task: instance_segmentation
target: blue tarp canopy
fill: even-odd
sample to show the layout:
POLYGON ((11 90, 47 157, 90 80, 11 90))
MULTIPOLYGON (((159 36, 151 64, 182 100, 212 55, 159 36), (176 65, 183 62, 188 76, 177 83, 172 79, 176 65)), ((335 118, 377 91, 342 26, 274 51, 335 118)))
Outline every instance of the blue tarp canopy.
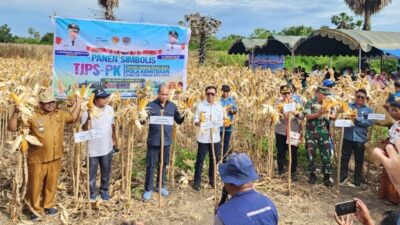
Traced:
POLYGON ((379 49, 382 51, 387 54, 391 55, 399 59, 400 59, 400 49, 379 49))

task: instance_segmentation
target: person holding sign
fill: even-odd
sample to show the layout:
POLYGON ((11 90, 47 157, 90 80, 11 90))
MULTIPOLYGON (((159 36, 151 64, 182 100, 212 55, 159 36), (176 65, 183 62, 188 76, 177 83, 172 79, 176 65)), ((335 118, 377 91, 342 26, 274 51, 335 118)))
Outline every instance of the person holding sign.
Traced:
POLYGON ((114 111, 112 107, 107 104, 107 98, 111 95, 102 88, 98 88, 93 91, 95 96, 93 101, 95 109, 99 115, 94 115, 87 111, 83 113, 81 120, 83 130, 93 129, 100 133, 101 138, 89 140, 87 144, 89 155, 89 166, 90 200, 92 202, 96 201, 97 195, 96 178, 98 167, 100 166, 101 179, 100 190, 100 196, 104 201, 108 201, 110 198, 109 191, 111 172, 112 157, 114 148, 117 148, 117 140, 115 132, 114 119, 114 111))
POLYGON ((232 133, 232 128, 233 126, 231 124, 233 120, 234 116, 237 112, 238 110, 237 106, 233 97, 229 96, 230 90, 230 86, 228 85, 222 85, 222 89, 221 90, 223 91, 222 96, 220 100, 220 103, 224 109, 226 113, 227 117, 225 120, 229 120, 227 124, 225 122, 224 127, 221 128, 220 132, 221 138, 223 138, 223 155, 224 157, 227 153, 229 149, 230 141, 232 133), (225 133, 224 131, 225 128, 225 133))
MULTIPOLYGON (((152 196, 154 185, 154 172, 157 164, 160 164, 161 146, 162 139, 161 134, 162 125, 164 130, 164 147, 162 175, 162 183, 161 194, 168 197, 169 193, 166 187, 166 168, 169 163, 169 152, 172 141, 172 134, 173 124, 168 124, 152 123, 152 117, 166 117, 166 119, 171 118, 178 124, 184 123, 184 117, 179 112, 176 105, 172 102, 168 100, 169 92, 169 88, 166 86, 160 86, 158 93, 158 98, 148 104, 150 120, 147 142, 146 170, 145 187, 143 198, 144 201, 149 201, 152 196)), ((158 172, 156 184, 157 190, 159 185, 159 172, 158 172)), ((160 166, 158 166, 158 171, 160 170, 160 166)))
POLYGON ((329 126, 330 120, 334 120, 334 115, 330 114, 330 109, 326 109, 322 108, 322 102, 330 93, 328 88, 319 86, 315 93, 315 97, 308 101, 305 106, 305 113, 307 121, 306 126, 306 148, 308 153, 309 165, 310 174, 308 182, 310 184, 315 184, 316 180, 316 174, 315 176, 316 167, 315 163, 316 155, 316 149, 319 149, 323 166, 324 179, 323 180, 325 186, 329 187, 333 187, 333 181, 330 176, 332 172, 331 159, 330 145, 329 136, 329 126))
MULTIPOLYGON (((288 126, 287 124, 288 116, 289 111, 285 113, 282 111, 280 118, 280 122, 276 125, 275 130, 276 140, 277 154, 278 174, 283 176, 286 159, 286 153, 288 150, 287 136, 289 131, 287 130, 288 126)), ((281 97, 275 102, 275 106, 279 108, 280 105, 287 104, 293 102, 300 107, 302 105, 301 98, 295 94, 292 94, 289 85, 282 85, 280 88, 281 97)), ((292 159, 291 172, 292 180, 297 182, 297 177, 296 173, 297 169, 297 161, 298 139, 296 143, 291 141, 291 149, 292 159)), ((300 134, 301 132, 300 121, 304 119, 304 114, 299 112, 295 108, 295 110, 291 112, 294 116, 291 120, 291 131, 300 134)))
POLYGON ((344 128, 344 136, 342 152, 341 160, 340 177, 340 183, 343 184, 347 181, 348 177, 348 166, 351 155, 354 149, 355 166, 353 184, 356 186, 360 186, 362 182, 362 171, 364 159, 365 144, 368 140, 368 127, 372 126, 373 121, 368 119, 368 114, 372 113, 372 109, 366 105, 367 99, 367 93, 365 89, 358 89, 355 94, 355 98, 354 102, 349 104, 350 109, 356 110, 357 114, 356 117, 351 118, 354 122, 354 126, 344 128))
POLYGON ((215 86, 209 86, 205 89, 206 101, 200 102, 197 106, 195 114, 194 122, 196 126, 200 127, 200 131, 197 136, 198 148, 195 167, 194 184, 193 188, 198 191, 201 189, 201 176, 203 165, 207 153, 208 151, 209 157, 209 175, 210 185, 213 186, 215 185, 214 180, 214 164, 213 147, 217 163, 220 159, 220 140, 219 127, 222 126, 223 118, 223 109, 220 103, 215 101, 215 98, 217 90, 215 86), (212 125, 205 126, 209 124, 212 125))
MULTIPOLYGON (((82 99, 77 95, 75 105, 72 113, 57 109, 56 99, 51 90, 45 90, 39 93, 39 106, 40 108, 28 122, 28 124, 23 124, 29 128, 30 134, 36 137, 43 146, 38 146, 29 144, 29 148, 27 153, 28 169, 27 202, 32 212, 31 219, 36 220, 43 211, 48 215, 54 215, 58 212, 54 207, 58 180, 61 170, 61 159, 63 154, 64 128, 66 123, 74 123, 79 117, 82 99)), ((13 113, 8 122, 8 131, 17 131, 18 127, 19 107, 16 105, 13 113)))

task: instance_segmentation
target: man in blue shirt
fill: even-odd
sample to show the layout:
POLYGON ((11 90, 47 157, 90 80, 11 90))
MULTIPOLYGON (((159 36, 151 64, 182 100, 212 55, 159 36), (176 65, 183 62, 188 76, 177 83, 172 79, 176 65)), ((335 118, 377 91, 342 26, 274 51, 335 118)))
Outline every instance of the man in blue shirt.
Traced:
POLYGON ((355 102, 348 105, 352 110, 357 109, 357 115, 354 119, 354 126, 345 128, 341 161, 340 176, 340 183, 343 184, 347 181, 348 177, 348 164, 354 149, 355 163, 354 180, 353 182, 355 186, 360 186, 362 181, 362 171, 364 159, 364 152, 365 150, 364 145, 368 140, 368 127, 373 125, 373 121, 368 119, 368 114, 372 113, 372 109, 366 105, 367 97, 367 93, 365 89, 358 89, 355 94, 355 102))
MULTIPOLYGON (((149 124, 149 129, 147 143, 148 151, 147 149, 146 165, 145 191, 143 195, 144 202, 150 200, 152 195, 154 182, 154 173, 156 165, 158 164, 158 172, 160 168, 159 163, 161 144, 161 125, 153 124, 149 124)), ((179 112, 176 105, 172 102, 168 101, 169 92, 169 88, 166 86, 160 86, 158 93, 158 98, 148 104, 149 116, 161 116, 161 110, 164 110, 163 116, 169 117, 173 117, 174 121, 178 124, 184 123, 184 117, 179 112)), ((169 193, 165 186, 166 180, 166 168, 169 163, 169 154, 170 146, 172 143, 172 125, 164 125, 164 155, 163 164, 162 185, 161 194, 168 197, 169 193)), ((158 188, 159 177, 159 171, 157 175, 156 187, 158 188)))
MULTIPOLYGON (((232 123, 235 114, 236 114, 238 109, 234 99, 230 96, 229 97, 230 90, 230 86, 228 85, 223 85, 221 90, 223 91, 222 96, 220 100, 220 103, 226 112, 229 119, 232 123)), ((221 140, 224 133, 224 137, 223 141, 224 143, 223 150, 223 155, 225 156, 229 150, 229 146, 232 132, 232 125, 225 127, 225 133, 223 132, 223 128, 220 129, 221 140)))
POLYGON ((258 179, 258 176, 251 160, 245 153, 234 153, 228 157, 227 162, 219 165, 219 173, 224 184, 224 188, 232 197, 218 208, 214 220, 214 225, 246 225, 250 224, 255 225, 274 225, 278 224, 278 215, 277 210, 273 202, 264 195, 254 190, 253 184, 252 182, 258 179))
POLYGON ((400 81, 398 80, 396 81, 395 81, 394 85, 395 93, 390 94, 387 100, 388 105, 389 104, 396 101, 396 97, 399 98, 400 98, 400 81))

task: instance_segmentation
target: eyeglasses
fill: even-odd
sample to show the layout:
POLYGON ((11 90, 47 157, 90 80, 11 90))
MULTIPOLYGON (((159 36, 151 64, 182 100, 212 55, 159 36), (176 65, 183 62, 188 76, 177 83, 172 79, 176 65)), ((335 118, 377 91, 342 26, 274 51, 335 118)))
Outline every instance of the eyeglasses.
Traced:
POLYGON ((288 92, 284 92, 286 93, 282 93, 282 95, 289 95, 291 93, 288 92))
POLYGON ((205 94, 208 96, 215 96, 215 93, 211 93, 209 92, 205 94))
POLYGON ((366 97, 367 96, 362 96, 358 95, 357 97, 356 95, 356 98, 361 99, 365 99, 366 97))

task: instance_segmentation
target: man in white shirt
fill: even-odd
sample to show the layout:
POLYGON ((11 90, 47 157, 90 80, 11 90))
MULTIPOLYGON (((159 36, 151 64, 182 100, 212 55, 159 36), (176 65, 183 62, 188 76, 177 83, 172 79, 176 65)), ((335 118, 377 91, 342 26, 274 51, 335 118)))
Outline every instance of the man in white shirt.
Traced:
POLYGON ((94 102, 94 110, 97 111, 94 115, 85 111, 82 116, 81 122, 84 130, 92 129, 101 133, 101 138, 88 141, 87 145, 90 159, 89 158, 90 190, 90 197, 91 201, 96 201, 97 196, 96 177, 98 166, 100 166, 101 177, 100 192, 101 198, 105 201, 110 199, 109 191, 113 150, 117 145, 117 140, 115 135, 114 116, 114 111, 112 107, 107 104, 107 98, 111 95, 102 88, 98 88, 93 91, 95 95, 94 102))
POLYGON ((209 153, 209 173, 210 185, 214 187, 214 166, 213 161, 212 144, 214 147, 216 157, 216 161, 219 161, 220 155, 220 141, 219 128, 223 123, 223 109, 220 103, 215 100, 217 89, 213 86, 208 86, 205 90, 206 98, 207 100, 202 102, 197 105, 194 122, 196 126, 200 126, 200 131, 197 136, 198 148, 196 163, 195 167, 194 184, 194 189, 199 191, 201 186, 201 176, 203 165, 207 152, 209 153), (205 125, 213 123, 212 128, 205 127, 205 125), (212 129, 212 135, 210 134, 212 129))
POLYGON ((68 25, 68 39, 62 40, 60 37, 58 42, 57 40, 55 46, 56 50, 60 50, 77 51, 87 51, 86 46, 87 46, 81 39, 79 33, 80 33, 80 29, 78 25, 74 23, 72 23, 68 25))
POLYGON ((184 43, 183 44, 179 44, 178 40, 179 36, 177 32, 175 31, 171 31, 168 33, 169 41, 169 42, 164 50, 166 55, 180 55, 185 54, 185 49, 186 47, 184 43))

